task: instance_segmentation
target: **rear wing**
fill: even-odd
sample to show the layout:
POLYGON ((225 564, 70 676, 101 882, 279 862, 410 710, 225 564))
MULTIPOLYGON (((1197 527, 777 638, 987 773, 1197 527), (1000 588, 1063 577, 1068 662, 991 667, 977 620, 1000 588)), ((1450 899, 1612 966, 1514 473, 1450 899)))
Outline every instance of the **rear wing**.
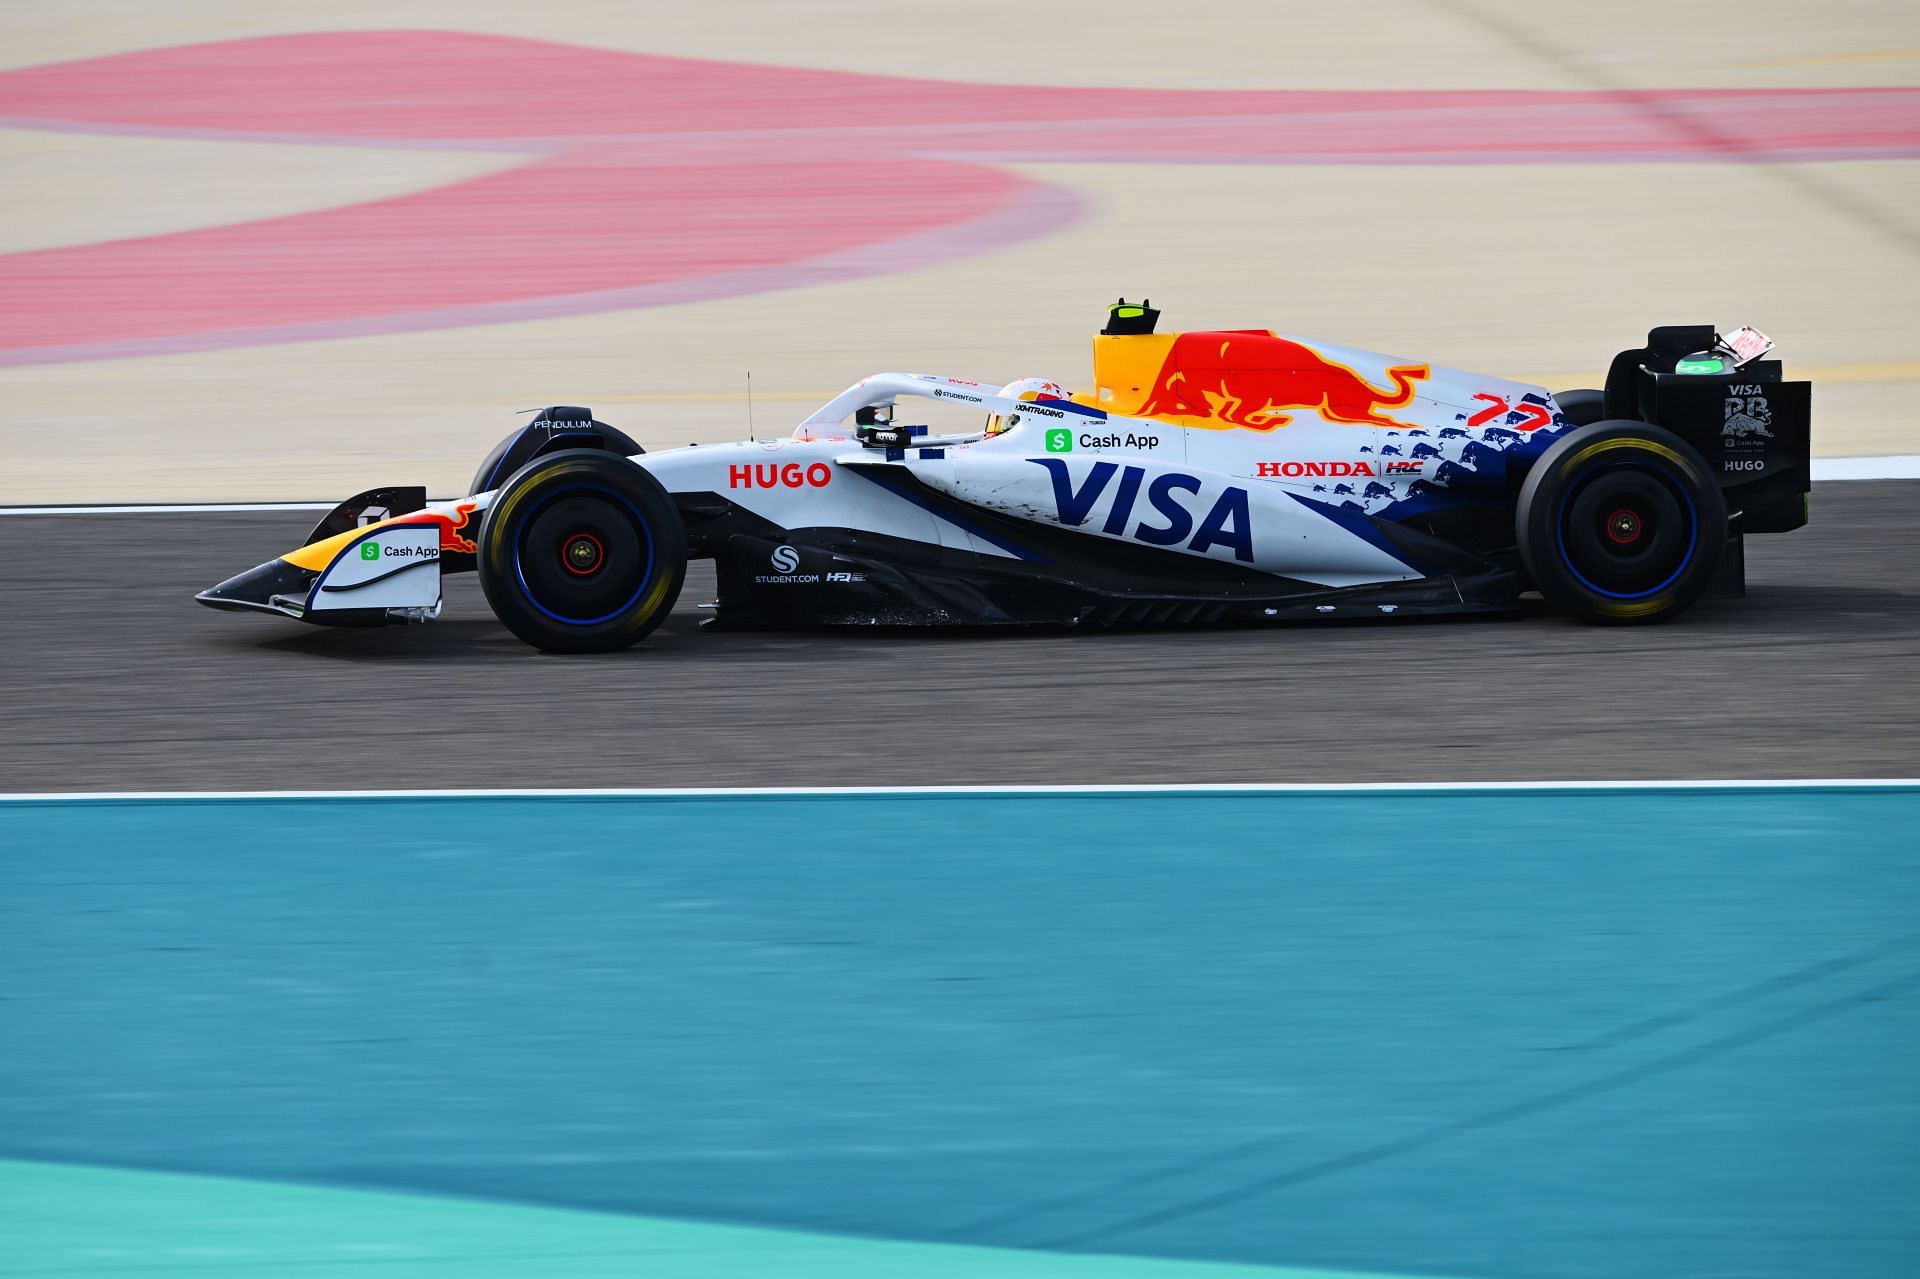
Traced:
POLYGON ((1674 326, 1650 331, 1648 347, 1617 356, 1605 390, 1606 416, 1635 418, 1664 427, 1687 440, 1705 458, 1725 493, 1735 533, 1787 532, 1807 523, 1807 496, 1810 490, 1810 381, 1785 381, 1780 361, 1758 360, 1736 365, 1734 358, 1689 358, 1725 346, 1711 326, 1674 326))

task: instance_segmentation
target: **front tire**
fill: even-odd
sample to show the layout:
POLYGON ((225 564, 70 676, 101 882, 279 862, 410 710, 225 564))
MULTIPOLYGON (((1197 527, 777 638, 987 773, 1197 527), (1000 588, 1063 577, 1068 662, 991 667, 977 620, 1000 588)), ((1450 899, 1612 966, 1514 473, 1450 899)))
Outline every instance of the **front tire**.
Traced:
POLYGON ((597 447, 624 458, 644 453, 644 449, 624 433, 609 425, 591 420, 586 409, 544 409, 540 419, 510 433, 485 456, 468 488, 469 496, 491 491, 521 468, 537 458, 568 449, 597 447), (579 415, 557 422, 547 420, 546 414, 555 412, 579 415))
POLYGON ((1697 601, 1711 587, 1727 538, 1726 503, 1706 463, 1691 446, 1670 432, 1642 422, 1615 420, 1578 427, 1548 448, 1526 477, 1516 508, 1516 533, 1521 561, 1530 578, 1551 605, 1584 621, 1607 624, 1652 622, 1673 617, 1697 601))
POLYGON ((566 653, 610 652, 628 648, 653 630, 670 612, 683 584, 686 562, 685 534, 674 504, 657 480, 629 460, 594 448, 553 453, 534 459, 505 482, 481 521, 476 559, 482 589, 495 614, 517 636, 542 651, 566 653))

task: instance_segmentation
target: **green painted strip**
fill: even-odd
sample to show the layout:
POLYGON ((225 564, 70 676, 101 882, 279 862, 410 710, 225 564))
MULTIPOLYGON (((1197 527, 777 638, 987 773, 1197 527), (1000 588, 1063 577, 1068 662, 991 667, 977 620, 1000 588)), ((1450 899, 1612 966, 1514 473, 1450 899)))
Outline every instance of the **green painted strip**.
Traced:
POLYGON ((456 1199, 0 1159, 0 1276, 141 1276, 157 1279, 203 1279, 236 1274, 296 1273, 304 1279, 601 1279, 645 1275, 649 1279, 729 1279, 778 1275, 786 1279, 1174 1279, 1397 1279, 1379 1274, 915 1243, 456 1199))

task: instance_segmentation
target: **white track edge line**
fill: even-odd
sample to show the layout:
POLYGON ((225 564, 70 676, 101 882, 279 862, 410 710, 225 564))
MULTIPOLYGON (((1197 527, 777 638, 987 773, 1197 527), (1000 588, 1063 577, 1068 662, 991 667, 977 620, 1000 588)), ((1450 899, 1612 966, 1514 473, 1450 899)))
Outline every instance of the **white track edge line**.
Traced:
POLYGON ((1920 478, 1920 454, 1812 458, 1811 463, 1811 478, 1818 482, 1920 478))
MULTIPOLYGON (((0 516, 138 514, 244 513, 286 511, 329 511, 338 503, 314 502, 238 503, 11 506, 0 507, 0 516)), ((1817 482, 1904 479, 1920 479, 1920 454, 1819 458, 1812 459, 1812 479, 1817 482)))
POLYGON ((61 792, 0 793, 0 803, 62 801, 404 799, 515 798, 614 798, 885 797, 1029 795, 1202 794, 1214 795, 1379 794, 1432 792, 1503 793, 1586 791, 1790 791, 1836 789, 1920 789, 1920 778, 1853 779, 1448 782, 1114 784, 851 787, 453 789, 61 792))

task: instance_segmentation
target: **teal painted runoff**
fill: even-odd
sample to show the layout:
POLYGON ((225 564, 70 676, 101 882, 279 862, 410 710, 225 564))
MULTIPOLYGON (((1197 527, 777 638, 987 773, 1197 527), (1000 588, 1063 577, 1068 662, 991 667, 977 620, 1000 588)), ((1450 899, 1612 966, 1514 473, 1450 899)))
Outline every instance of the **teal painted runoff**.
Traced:
POLYGON ((1920 1271, 1920 787, 1650 789, 218 798, 0 801, 0 1154, 33 1186, 47 1161, 363 1193, 393 1191, 843 1238, 1483 1279, 1665 1278, 1685 1274, 1871 1279, 1920 1271))

